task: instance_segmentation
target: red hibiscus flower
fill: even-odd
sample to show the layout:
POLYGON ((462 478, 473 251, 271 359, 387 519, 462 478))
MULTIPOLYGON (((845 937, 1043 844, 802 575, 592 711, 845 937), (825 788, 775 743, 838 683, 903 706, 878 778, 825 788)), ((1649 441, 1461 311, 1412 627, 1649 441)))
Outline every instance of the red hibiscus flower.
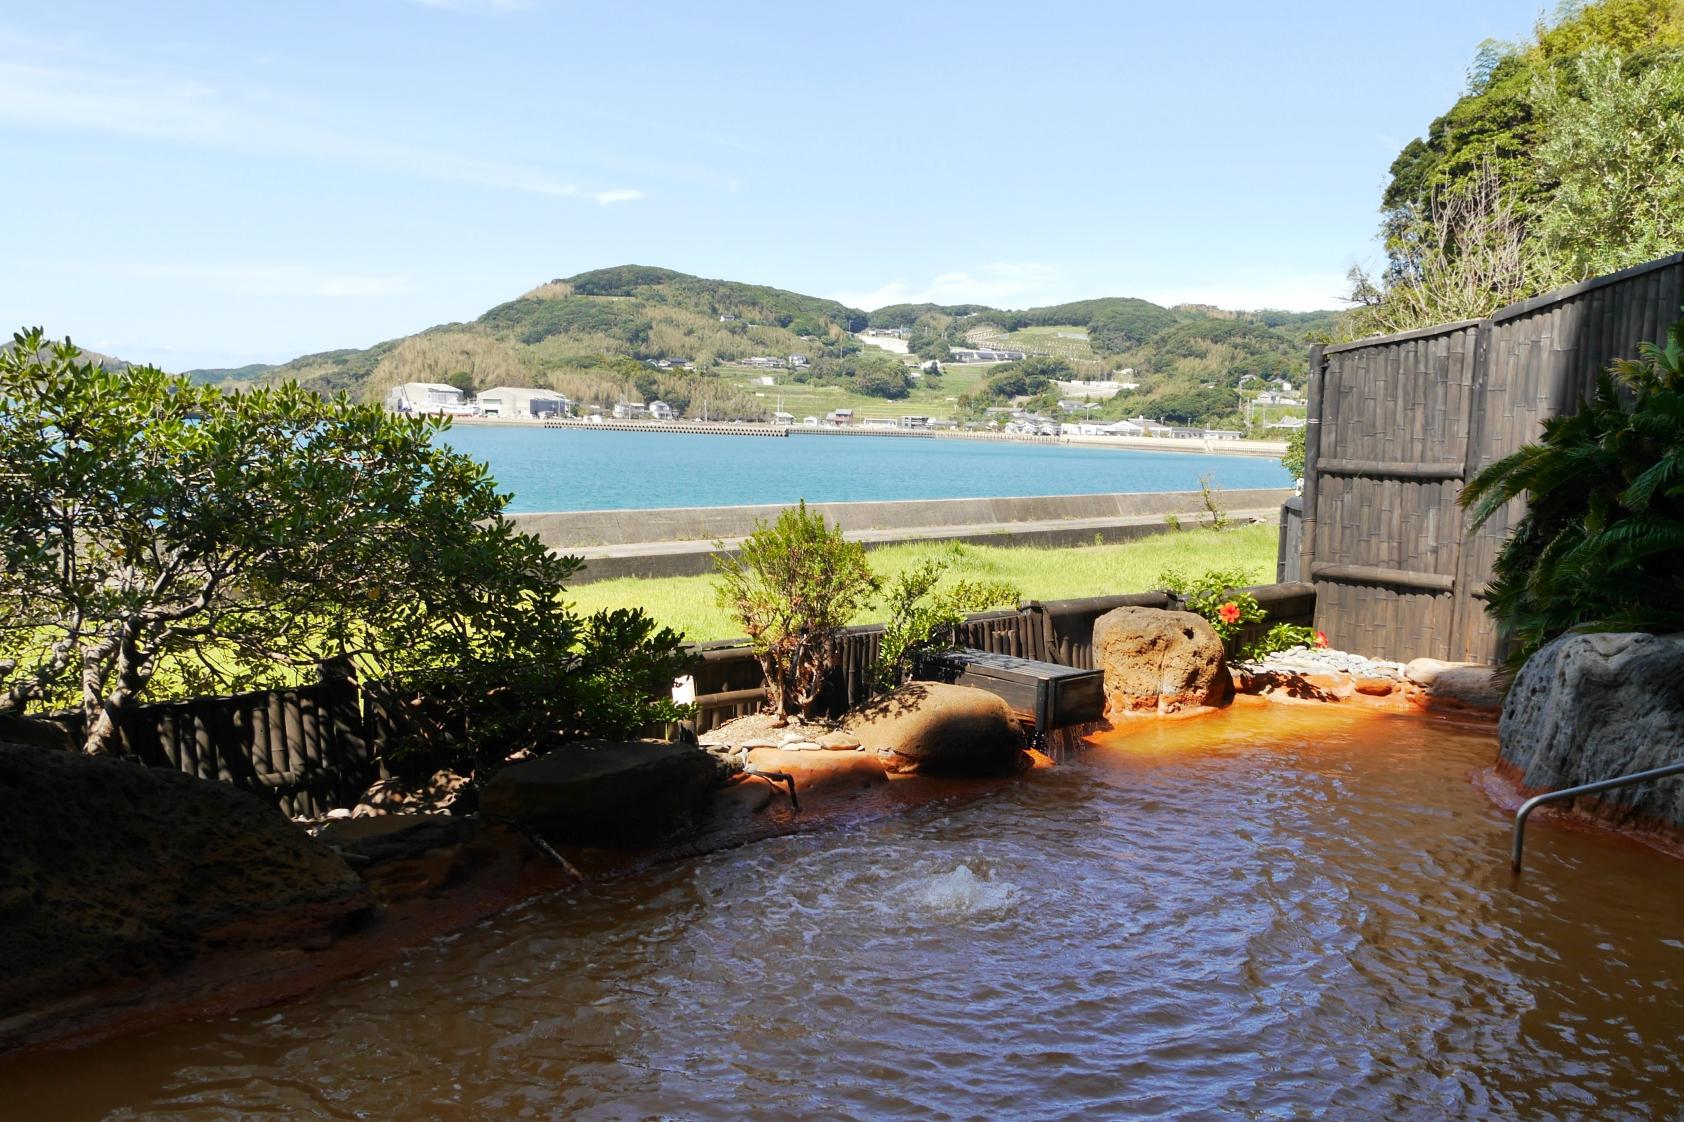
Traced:
POLYGON ((1230 601, 1222 604, 1218 609, 1218 616, 1221 621, 1227 624, 1234 624, 1240 621, 1242 613, 1240 607, 1234 602, 1230 601))
POLYGON ((1315 633, 1315 642, 1317 647, 1324 648, 1328 646, 1329 642, 1327 637, 1323 631, 1317 630, 1315 633))

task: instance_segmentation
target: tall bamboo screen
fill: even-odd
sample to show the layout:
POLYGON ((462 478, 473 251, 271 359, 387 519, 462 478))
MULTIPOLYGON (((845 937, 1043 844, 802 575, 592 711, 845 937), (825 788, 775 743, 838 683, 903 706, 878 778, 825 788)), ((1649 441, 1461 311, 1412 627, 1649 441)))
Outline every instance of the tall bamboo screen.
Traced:
POLYGON ((1317 588, 1315 623, 1341 649, 1390 658, 1428 657, 1488 662, 1500 656, 1499 634, 1484 610, 1484 592, 1496 554, 1522 508, 1518 501, 1471 535, 1455 499, 1471 475, 1540 435, 1544 419, 1576 411, 1599 371, 1615 358, 1634 355, 1639 342, 1660 340, 1684 303, 1684 254, 1678 254, 1518 303, 1489 316, 1311 352, 1301 572, 1317 588))

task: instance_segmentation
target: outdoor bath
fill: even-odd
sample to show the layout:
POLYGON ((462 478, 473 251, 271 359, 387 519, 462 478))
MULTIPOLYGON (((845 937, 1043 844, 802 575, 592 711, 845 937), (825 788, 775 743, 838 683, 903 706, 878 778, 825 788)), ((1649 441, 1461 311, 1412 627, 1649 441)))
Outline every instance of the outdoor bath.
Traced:
POLYGON ((1511 878, 1505 856, 1509 818, 1480 785, 1497 752, 1490 725, 1340 706, 1267 704, 1243 697, 1233 708, 1184 721, 1129 721, 1064 762, 900 814, 862 814, 822 830, 717 852, 549 897, 420 947, 366 976, 240 1016, 177 1025, 71 1052, 0 1061, 5 1118, 755 1119, 834 1118, 1663 1118, 1684 1108, 1675 1060, 1684 1050, 1677 981, 1684 976, 1684 864, 1616 834, 1535 822, 1524 876, 1511 878))

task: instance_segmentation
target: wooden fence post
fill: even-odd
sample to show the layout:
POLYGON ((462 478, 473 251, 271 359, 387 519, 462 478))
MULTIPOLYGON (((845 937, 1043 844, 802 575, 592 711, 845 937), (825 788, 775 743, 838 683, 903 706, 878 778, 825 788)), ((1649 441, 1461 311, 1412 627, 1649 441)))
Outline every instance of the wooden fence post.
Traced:
POLYGON ((1304 432, 1304 452, 1299 580, 1314 583, 1313 566, 1315 555, 1317 519, 1316 507, 1319 488, 1317 476, 1321 444, 1321 421, 1325 391, 1324 386, 1326 367, 1323 344, 1311 347, 1306 424, 1304 432))

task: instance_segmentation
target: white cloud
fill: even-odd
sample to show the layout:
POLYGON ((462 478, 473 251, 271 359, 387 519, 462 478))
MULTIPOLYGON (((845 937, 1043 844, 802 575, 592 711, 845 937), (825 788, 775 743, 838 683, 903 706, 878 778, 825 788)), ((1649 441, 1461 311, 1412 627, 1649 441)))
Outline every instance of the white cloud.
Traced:
POLYGON ((642 198, 643 192, 629 188, 589 188, 533 166, 460 155, 452 152, 317 127, 299 120, 250 111, 237 104, 230 93, 198 81, 184 81, 165 74, 132 77, 102 69, 77 70, 0 61, 0 119, 32 127, 56 127, 178 141, 251 152, 351 162, 388 171, 607 205, 642 198))
POLYGON ((1248 271, 1237 275, 1213 277, 1207 282, 1169 286, 1149 286, 1144 292, 1133 293, 1166 306, 1181 303, 1202 303, 1233 310, 1253 310, 1270 309, 1290 311, 1341 309, 1349 305, 1343 298, 1351 288, 1344 273, 1258 274, 1248 271))
POLYGON ((899 303, 983 304, 1001 308, 1018 309, 1107 296, 1139 297, 1166 306, 1182 303, 1201 303, 1237 310, 1271 309, 1301 311, 1344 308, 1349 285, 1343 273, 1285 274, 1266 270, 1242 269, 1193 282, 1165 282, 1074 283, 1051 265, 1027 261, 994 263, 940 274, 919 285, 898 277, 872 289, 830 293, 832 298, 849 306, 868 310, 899 303))
POLYGON ((1058 302, 1055 290, 1061 279, 1057 269, 1037 262, 996 262, 966 270, 941 273, 924 284, 915 286, 902 279, 891 280, 872 290, 834 293, 833 298, 849 306, 869 310, 891 304, 928 302, 943 304, 976 303, 1015 308, 1058 302))

